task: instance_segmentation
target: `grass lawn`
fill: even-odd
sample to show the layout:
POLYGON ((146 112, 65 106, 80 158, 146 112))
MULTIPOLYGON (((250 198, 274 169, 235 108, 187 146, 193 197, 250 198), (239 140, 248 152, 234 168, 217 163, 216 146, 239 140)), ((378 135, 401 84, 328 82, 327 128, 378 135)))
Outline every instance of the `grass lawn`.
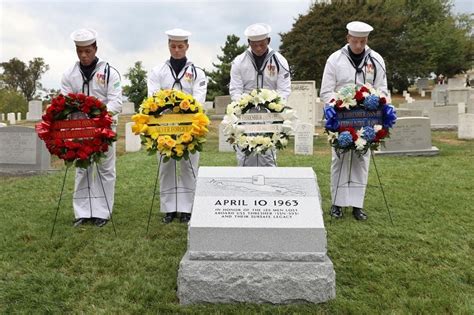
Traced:
MULTIPOLYGON (((433 157, 375 157, 395 224, 391 226, 372 163, 365 205, 369 218, 366 222, 356 222, 348 211, 342 220, 331 220, 327 213, 330 206, 329 179, 330 150, 321 129, 316 140, 313 156, 295 156, 291 147, 278 155, 278 165, 288 167, 314 167, 321 191, 328 238, 328 253, 336 270, 336 299, 324 304, 267 305, 243 304, 180 306, 176 296, 176 281, 178 265, 186 249, 187 230, 185 225, 175 222, 169 225, 161 225, 157 201, 148 235, 146 229, 157 165, 157 159, 142 152, 123 154, 123 118, 119 131, 122 136, 118 144, 117 179, 114 212, 117 238, 110 223, 101 229, 91 225, 75 229, 71 225, 73 218, 72 204, 73 172, 69 172, 66 182, 66 190, 53 239, 49 238, 64 171, 61 160, 53 162, 59 170, 46 175, 22 177, 0 177, 0 229, 1 233, 0 268, 0 313, 46 313, 141 314, 145 313, 226 314, 348 314, 405 314, 409 313, 438 314, 474 314, 474 141, 458 141, 455 132, 433 132, 433 142, 440 150, 440 155, 433 157)), ((217 126, 215 122, 200 161, 200 166, 235 166, 235 154, 218 152, 217 126)))

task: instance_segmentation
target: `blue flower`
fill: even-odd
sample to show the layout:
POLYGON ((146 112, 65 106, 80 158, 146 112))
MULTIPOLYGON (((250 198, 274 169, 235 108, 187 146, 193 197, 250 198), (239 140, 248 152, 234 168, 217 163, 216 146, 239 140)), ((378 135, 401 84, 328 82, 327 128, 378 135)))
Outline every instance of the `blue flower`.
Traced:
POLYGON ((375 95, 371 94, 371 95, 366 96, 363 103, 367 110, 375 110, 378 108, 379 104, 379 97, 375 95))
POLYGON ((365 126, 364 128, 363 126, 363 133, 362 138, 368 141, 368 142, 372 142, 375 139, 376 135, 373 127, 369 126, 365 126))
POLYGON ((389 129, 387 128, 392 128, 397 118, 396 113, 393 106, 385 104, 382 108, 383 116, 383 127, 389 129))
POLYGON ((334 107, 327 105, 326 105, 324 109, 324 115, 326 119, 326 121, 325 128, 332 131, 336 131, 339 127, 339 123, 337 117, 334 107))
POLYGON ((352 136, 349 131, 344 131, 340 133, 338 137, 338 143, 341 148, 345 148, 350 146, 353 143, 352 136))

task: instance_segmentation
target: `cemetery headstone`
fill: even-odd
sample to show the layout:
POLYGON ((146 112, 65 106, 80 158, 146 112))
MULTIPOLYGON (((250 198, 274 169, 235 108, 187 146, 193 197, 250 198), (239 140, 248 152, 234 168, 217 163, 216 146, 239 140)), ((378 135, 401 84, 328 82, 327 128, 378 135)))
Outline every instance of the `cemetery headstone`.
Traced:
POLYGON ((0 128, 0 170, 23 172, 50 170, 50 155, 43 141, 39 139, 34 128, 17 126, 0 128))
POLYGON ((15 113, 7 113, 7 119, 10 125, 12 125, 16 124, 15 113))
POLYGON ((317 92, 315 86, 315 81, 291 81, 291 93, 287 101, 287 105, 295 110, 301 122, 312 124, 314 126, 319 121, 320 123, 321 119, 322 111, 318 112, 315 107, 315 100, 317 96, 317 92))
POLYGON ((403 117, 422 117, 423 115, 423 114, 422 110, 416 109, 401 108, 397 108, 396 110, 396 114, 398 118, 403 117))
POLYGON ((19 112, 18 111, 17 116, 16 120, 18 121, 21 121, 21 116, 22 116, 21 112, 19 112))
POLYGON ((453 129, 457 128, 458 122, 458 106, 443 106, 441 107, 435 107, 430 111, 429 116, 431 120, 431 129, 453 129))
POLYGON ((135 135, 132 131, 132 127, 134 124, 134 122, 127 122, 125 126, 125 151, 128 152, 136 152, 140 150, 141 148, 141 140, 139 135, 135 135))
POLYGON ((458 119, 458 138, 461 139, 474 139, 474 113, 460 113, 458 119))
POLYGON ((178 290, 177 294, 181 304, 206 303, 263 303, 286 304, 294 301, 316 303, 325 302, 335 297, 335 274, 333 265, 327 255, 326 232, 322 215, 320 195, 315 174, 312 168, 226 167, 200 167, 197 179, 197 185, 192 217, 188 229, 188 249, 180 263, 177 282, 178 290))
POLYGON ((124 102, 122 105, 122 109, 121 114, 128 115, 136 114, 135 113, 135 106, 133 102, 124 102))
POLYGON ((433 89, 431 94, 431 98, 434 102, 435 107, 436 106, 445 106, 447 102, 447 85, 441 84, 443 85, 435 85, 433 89))
POLYGON ((430 100, 418 100, 418 101, 410 103, 403 103, 399 105, 399 108, 403 108, 413 110, 421 110, 423 116, 429 116, 429 115, 431 111, 434 107, 434 101, 430 100))
POLYGON ((1 117, 0 117, 2 121, 5 121, 5 114, 3 113, 1 113, 1 117))
POLYGON ((226 95, 222 96, 216 96, 214 100, 216 115, 225 115, 227 109, 227 105, 231 103, 231 99, 230 95, 226 95))
POLYGON ((439 153, 439 149, 432 145, 431 140, 430 118, 426 117, 402 117, 397 119, 396 123, 390 133, 390 138, 386 139, 383 145, 381 145, 379 151, 376 151, 375 154, 390 155, 436 155, 439 153))
POLYGON ((222 121, 219 125, 219 152, 233 152, 234 150, 231 144, 226 141, 227 137, 228 136, 224 135, 224 129, 225 127, 222 121))
POLYGON ((470 96, 470 88, 448 88, 447 93, 447 104, 449 105, 453 105, 457 104, 461 102, 466 103, 468 103, 470 96))
POLYGON ((295 135, 295 146, 294 150, 295 154, 302 155, 313 155, 314 131, 314 126, 309 123, 299 123, 296 128, 295 135))
POLYGON ((42 115, 43 111, 42 106, 42 102, 38 100, 31 100, 33 101, 29 101, 28 105, 29 119, 27 120, 32 121, 37 121, 42 119, 42 115))

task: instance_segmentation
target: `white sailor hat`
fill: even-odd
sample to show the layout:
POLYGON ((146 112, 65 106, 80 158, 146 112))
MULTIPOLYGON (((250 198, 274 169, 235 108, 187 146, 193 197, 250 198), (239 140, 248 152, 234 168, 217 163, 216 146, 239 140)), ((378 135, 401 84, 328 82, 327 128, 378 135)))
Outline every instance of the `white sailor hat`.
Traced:
POLYGON ((257 23, 249 26, 245 29, 244 33, 247 38, 251 41, 259 41, 268 38, 271 31, 271 27, 267 24, 263 23, 257 23))
POLYGON ((169 39, 170 40, 183 41, 188 39, 188 38, 191 34, 191 32, 182 29, 176 28, 174 29, 172 29, 165 32, 169 39))
POLYGON ((348 34, 353 36, 356 37, 368 37, 369 33, 373 30, 373 27, 366 23, 358 21, 352 21, 345 26, 348 30, 348 34))
POLYGON ((98 34, 95 30, 91 29, 87 29, 83 28, 84 29, 79 29, 71 33, 70 38, 75 42, 76 46, 88 46, 96 42, 96 39, 98 34))

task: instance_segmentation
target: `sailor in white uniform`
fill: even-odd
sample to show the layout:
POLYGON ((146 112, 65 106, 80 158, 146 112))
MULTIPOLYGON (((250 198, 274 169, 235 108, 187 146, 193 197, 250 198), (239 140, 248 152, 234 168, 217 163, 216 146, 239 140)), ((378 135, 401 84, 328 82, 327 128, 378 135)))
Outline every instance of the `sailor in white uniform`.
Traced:
MULTIPOLYGON (((235 58, 231 67, 231 77, 229 90, 232 101, 238 101, 243 93, 249 93, 253 90, 259 88, 263 88, 277 91, 284 100, 288 98, 291 92, 291 80, 288 62, 281 54, 269 47, 271 27, 263 23, 256 23, 247 27, 244 33, 248 39, 249 47, 245 52, 235 58)), ((269 150, 264 154, 246 156, 244 152, 239 149, 236 151, 238 166, 276 166, 276 150, 269 150)))
MULTIPOLYGON (((76 46, 76 50, 79 60, 63 74, 61 82, 61 93, 65 95, 69 93, 81 93, 96 97, 107 105, 107 110, 113 115, 114 121, 113 129, 115 130, 118 115, 122 107, 122 92, 120 75, 117 70, 104 61, 96 57, 97 49, 97 32, 92 29, 80 29, 73 32, 71 36, 76 46)), ((94 162, 88 169, 76 168, 75 187, 73 203, 75 217, 74 226, 78 226, 89 221, 100 227, 105 225, 108 221, 112 212, 114 201, 114 193, 116 177, 115 164, 116 157, 115 152, 115 143, 109 147, 104 160, 97 164, 98 174, 95 173, 96 166, 94 162)), ((82 119, 87 117, 84 113, 82 119)))
MULTIPOLYGON (((207 79, 203 70, 197 67, 186 57, 186 53, 189 47, 188 38, 192 33, 181 29, 173 29, 166 32, 168 39, 168 47, 171 55, 170 59, 152 69, 149 76, 147 84, 148 88, 148 96, 152 96, 153 94, 161 89, 177 89, 191 95, 202 104, 204 104, 207 91, 207 79)), ((184 223, 189 222, 191 215, 196 184, 196 179, 199 160, 199 152, 189 155, 189 160, 183 159, 180 162, 180 172, 178 173, 176 160, 171 159, 166 162, 161 161, 159 173, 160 189, 160 211, 167 214, 163 217, 162 222, 166 224, 171 223, 180 211, 180 221, 184 223)), ((158 159, 163 159, 159 154, 158 159)))
MULTIPOLYGON (((347 38, 348 44, 332 54, 327 60, 323 75, 320 96, 324 103, 328 103, 342 87, 352 84, 359 86, 369 83, 388 96, 386 69, 383 58, 376 52, 370 49, 367 45, 369 33, 374 29, 364 22, 354 21, 347 24, 348 33, 347 38)), ((368 176, 370 157, 370 149, 365 155, 359 156, 351 151, 338 156, 333 149, 331 168, 331 183, 332 205, 330 215, 340 219, 343 215, 342 207, 352 207, 354 217, 358 220, 367 220, 367 214, 362 210, 363 206, 368 176)))

